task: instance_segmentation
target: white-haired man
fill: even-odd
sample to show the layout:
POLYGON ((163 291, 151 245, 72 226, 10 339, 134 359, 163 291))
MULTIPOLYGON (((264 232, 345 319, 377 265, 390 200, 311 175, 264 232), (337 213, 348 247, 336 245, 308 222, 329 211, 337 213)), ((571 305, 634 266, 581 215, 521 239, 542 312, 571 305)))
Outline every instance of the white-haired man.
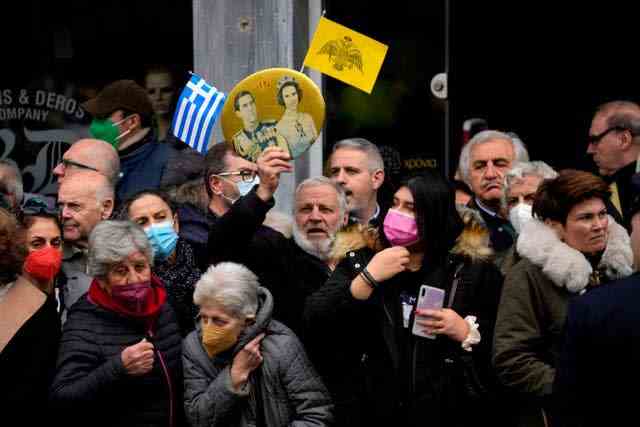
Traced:
POLYGON ((347 223, 348 218, 346 198, 343 189, 325 177, 311 178, 300 183, 295 191, 293 237, 288 238, 279 233, 256 235, 267 213, 274 205, 273 195, 278 187, 280 173, 292 171, 289 153, 277 147, 268 147, 257 160, 257 168, 260 181, 249 193, 239 198, 211 229, 208 243, 211 265, 223 261, 235 261, 246 265, 260 277, 260 282, 273 293, 275 304, 274 316, 299 334, 302 330, 302 315, 306 297, 324 284, 332 269, 330 253, 335 235, 339 228, 347 223))
MULTIPOLYGON (((87 273, 88 247, 88 239, 91 232, 98 223, 109 218, 113 212, 114 204, 114 187, 106 176, 92 171, 77 171, 73 175, 66 177, 60 185, 58 196, 58 207, 60 211, 64 243, 62 268, 67 281, 62 286, 62 310, 68 310, 88 289, 92 280, 87 273)), ((66 318, 66 313, 63 313, 63 322, 66 318)))
POLYGON ((514 242, 515 232, 507 219, 502 216, 500 211, 504 176, 511 168, 514 161, 528 161, 529 157, 526 149, 520 139, 506 133, 492 130, 486 130, 476 134, 464 147, 460 155, 459 168, 463 179, 472 189, 474 196, 468 206, 479 211, 490 233, 491 245, 496 252, 506 251, 514 242))

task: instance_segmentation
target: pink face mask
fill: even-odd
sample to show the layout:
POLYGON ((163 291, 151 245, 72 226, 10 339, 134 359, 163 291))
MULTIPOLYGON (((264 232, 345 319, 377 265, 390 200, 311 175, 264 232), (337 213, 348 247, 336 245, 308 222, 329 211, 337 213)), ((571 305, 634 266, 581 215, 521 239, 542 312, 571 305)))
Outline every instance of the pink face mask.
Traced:
POLYGON ((407 246, 418 241, 418 230, 415 218, 409 215, 400 212, 394 209, 389 209, 384 221, 383 227, 385 236, 391 245, 396 246, 407 246))
POLYGON ((145 311, 149 294, 152 290, 150 281, 145 281, 145 282, 126 284, 128 285, 113 286, 111 292, 111 297, 124 308, 132 313, 139 314, 143 313, 145 311))

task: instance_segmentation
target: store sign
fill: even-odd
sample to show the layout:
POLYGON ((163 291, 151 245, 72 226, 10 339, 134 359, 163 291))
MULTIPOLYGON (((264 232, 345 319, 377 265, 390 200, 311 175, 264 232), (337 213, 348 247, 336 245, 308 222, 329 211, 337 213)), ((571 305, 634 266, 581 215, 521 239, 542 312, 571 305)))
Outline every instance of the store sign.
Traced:
POLYGON ((52 170, 60 161, 64 152, 74 142, 86 135, 86 127, 80 123, 86 117, 86 113, 75 99, 58 93, 42 90, 12 89, 0 89, 0 159, 10 159, 16 162, 22 171, 25 193, 56 194, 57 186, 52 170))
POLYGON ((410 171, 418 169, 437 168, 437 159, 433 158, 410 158, 404 160, 404 165, 406 169, 410 171))

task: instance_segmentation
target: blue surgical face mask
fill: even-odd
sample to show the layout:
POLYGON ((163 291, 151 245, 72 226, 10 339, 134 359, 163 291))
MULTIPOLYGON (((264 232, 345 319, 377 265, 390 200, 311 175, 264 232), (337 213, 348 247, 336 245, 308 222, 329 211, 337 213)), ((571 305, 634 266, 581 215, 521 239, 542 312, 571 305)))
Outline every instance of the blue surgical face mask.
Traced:
POLYGON ((247 182, 243 180, 239 181, 240 182, 235 182, 224 177, 220 177, 235 185, 238 191, 239 195, 235 200, 231 198, 222 194, 223 199, 224 198, 233 204, 241 197, 246 195, 252 190, 254 186, 260 183, 259 175, 255 175, 251 181, 247 182))
POLYGON ((155 259, 162 261, 166 260, 174 251, 178 240, 178 235, 174 229, 172 221, 163 221, 165 222, 153 224, 145 229, 145 232, 151 244, 155 259))

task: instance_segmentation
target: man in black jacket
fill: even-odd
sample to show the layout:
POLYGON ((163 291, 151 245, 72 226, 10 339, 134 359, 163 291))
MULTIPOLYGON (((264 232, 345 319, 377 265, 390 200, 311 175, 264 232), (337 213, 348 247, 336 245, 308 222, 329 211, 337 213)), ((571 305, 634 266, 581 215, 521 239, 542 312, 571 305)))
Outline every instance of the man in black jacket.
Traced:
POLYGON ((294 204, 294 229, 292 239, 279 233, 267 234, 257 234, 267 213, 274 205, 273 195, 278 187, 280 173, 292 171, 289 154, 277 147, 268 147, 257 160, 257 171, 260 181, 249 193, 236 200, 225 214, 219 217, 209 234, 209 263, 214 264, 223 261, 232 261, 244 264, 257 274, 261 283, 272 292, 275 305, 274 316, 299 334, 302 329, 302 314, 306 297, 324 284, 332 270, 329 257, 336 231, 347 222, 346 200, 343 190, 325 177, 311 178, 302 182, 296 189, 294 204))

